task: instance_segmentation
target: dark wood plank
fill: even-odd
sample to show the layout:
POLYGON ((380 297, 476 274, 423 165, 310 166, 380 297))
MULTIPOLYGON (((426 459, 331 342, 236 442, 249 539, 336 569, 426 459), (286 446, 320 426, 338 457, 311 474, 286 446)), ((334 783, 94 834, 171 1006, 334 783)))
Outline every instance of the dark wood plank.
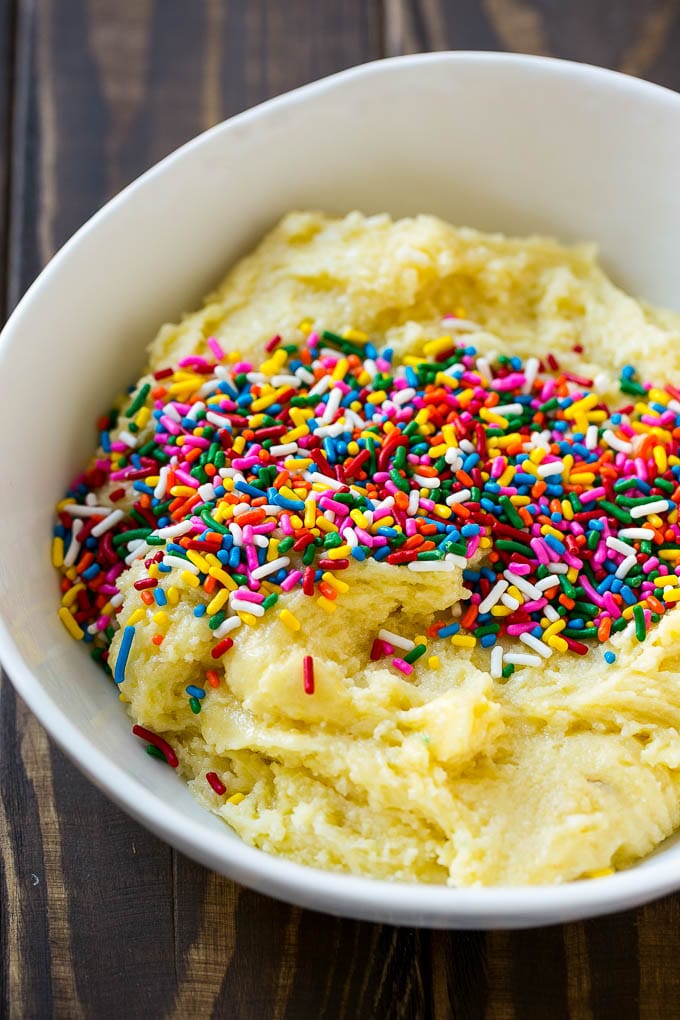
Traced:
POLYGON ((14 68, 15 26, 15 7, 12 0, 0 0, 0 151, 6 156, 0 160, 0 321, 4 320, 8 247, 9 161, 7 157, 11 150, 14 68))

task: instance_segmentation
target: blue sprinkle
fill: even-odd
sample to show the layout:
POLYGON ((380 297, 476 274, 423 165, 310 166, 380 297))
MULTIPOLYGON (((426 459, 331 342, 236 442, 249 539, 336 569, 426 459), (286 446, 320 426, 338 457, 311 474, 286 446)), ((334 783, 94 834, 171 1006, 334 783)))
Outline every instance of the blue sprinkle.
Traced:
POLYGON ((438 637, 443 638, 457 634, 460 629, 460 624, 456 622, 448 625, 438 631, 438 637))
POLYGON ((201 699, 205 698, 206 693, 204 689, 193 685, 188 685, 185 689, 187 694, 191 696, 196 698, 201 699))
POLYGON ((604 658, 607 663, 610 664, 614 663, 616 659, 616 655, 610 651, 604 652, 604 658))
POLYGON ((352 551, 351 554, 353 558, 359 561, 364 561, 366 558, 366 552, 359 547, 355 547, 352 551))
POLYGON ((135 634, 135 626, 126 626, 124 629, 120 647, 114 670, 114 681, 118 686, 125 680, 125 671, 130 651, 135 634))
POLYGON ((99 565, 95 563, 85 570, 82 575, 83 579, 88 581, 94 578, 100 573, 100 569, 99 565))
POLYGON ((196 618, 201 618, 205 614, 206 610, 206 606, 203 604, 199 604, 194 608, 193 613, 196 618))
POLYGON ((154 591, 155 600, 157 605, 161 607, 167 605, 167 598, 163 587, 157 586, 154 591))
POLYGON ((485 648, 493 646, 496 642, 496 635, 492 633, 482 636, 480 640, 480 645, 485 648))

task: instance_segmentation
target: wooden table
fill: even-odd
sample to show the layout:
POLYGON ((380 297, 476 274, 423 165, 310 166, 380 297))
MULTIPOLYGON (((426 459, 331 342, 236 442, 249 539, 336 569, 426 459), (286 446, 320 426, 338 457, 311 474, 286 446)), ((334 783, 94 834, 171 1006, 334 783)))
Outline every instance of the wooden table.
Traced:
MULTIPOLYGON (((455 1017, 459 1018, 680 1017, 680 896, 601 920, 522 932, 429 932, 345 921, 295 909, 253 893, 203 869, 152 837, 101 796, 54 747, 5 680, 0 699, 0 946, 0 1015, 14 1018, 143 1017, 314 1018, 455 1017)), ((147 167, 199 131, 269 96, 356 63, 402 52, 447 48, 510 49, 587 60, 680 88, 680 9, 675 0, 200 0, 0 0, 0 273, 0 312, 11 309, 50 256, 93 211, 147 167)))

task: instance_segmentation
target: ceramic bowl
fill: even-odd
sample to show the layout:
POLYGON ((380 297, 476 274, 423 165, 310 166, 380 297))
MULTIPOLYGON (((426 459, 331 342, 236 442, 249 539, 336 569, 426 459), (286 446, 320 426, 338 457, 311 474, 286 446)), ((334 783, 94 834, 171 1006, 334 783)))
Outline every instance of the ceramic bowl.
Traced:
POLYGON ((310 869, 247 847, 223 823, 198 806, 177 774, 143 753, 112 687, 80 646, 69 637, 56 617, 57 583, 49 555, 53 506, 74 472, 86 460, 95 439, 91 424, 115 393, 135 379, 144 362, 144 349, 160 324, 191 308, 285 211, 318 207, 332 213, 387 211, 396 216, 428 211, 455 223, 518 234, 545 232, 565 241, 592 239, 599 243, 605 266, 619 283, 637 295, 680 310, 680 96, 625 76, 574 63, 490 53, 442 53, 393 59, 362 66, 272 100, 204 133, 152 169, 95 215, 55 257, 23 299, 2 333, 0 344, 0 457, 4 490, 0 515, 0 656, 17 689, 57 743, 100 789, 137 820, 189 856, 250 887, 300 905, 358 918, 432 927, 518 927, 556 922, 627 908, 680 887, 680 844, 671 840, 645 862, 612 877, 545 887, 462 889, 386 882, 310 869), (17 426, 29 413, 34 424, 17 443, 17 426))

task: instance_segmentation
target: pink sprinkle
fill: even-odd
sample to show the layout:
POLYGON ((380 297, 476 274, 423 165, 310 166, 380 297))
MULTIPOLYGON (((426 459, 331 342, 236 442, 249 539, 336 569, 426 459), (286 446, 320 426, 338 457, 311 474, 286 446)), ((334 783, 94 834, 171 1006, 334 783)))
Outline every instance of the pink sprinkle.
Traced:
POLYGON ((206 340, 207 345, 217 360, 220 361, 224 358, 225 354, 217 339, 213 335, 206 340))
POLYGON ((413 673, 414 667, 403 659, 399 657, 392 658, 392 665, 394 666, 404 674, 409 675, 413 673))

